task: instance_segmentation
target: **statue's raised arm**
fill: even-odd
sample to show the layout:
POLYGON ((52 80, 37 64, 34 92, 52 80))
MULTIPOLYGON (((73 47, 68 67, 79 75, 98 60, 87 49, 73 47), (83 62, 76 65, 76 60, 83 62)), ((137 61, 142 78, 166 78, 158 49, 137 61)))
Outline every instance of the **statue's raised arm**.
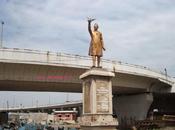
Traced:
POLYGON ((91 26, 91 22, 95 20, 96 19, 88 18, 90 17, 87 18, 88 24, 88 30, 90 34, 90 35, 92 39, 92 33, 91 26))

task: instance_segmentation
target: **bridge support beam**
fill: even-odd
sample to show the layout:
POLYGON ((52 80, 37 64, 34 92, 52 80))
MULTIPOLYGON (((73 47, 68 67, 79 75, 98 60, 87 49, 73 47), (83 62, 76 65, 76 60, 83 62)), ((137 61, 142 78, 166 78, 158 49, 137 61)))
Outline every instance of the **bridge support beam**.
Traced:
POLYGON ((118 117, 119 123, 120 124, 126 123, 126 122, 130 124, 131 123, 135 120, 142 120, 146 119, 149 109, 153 101, 153 97, 152 93, 139 93, 141 94, 136 94, 120 95, 116 95, 113 97, 114 113, 118 117))
POLYGON ((82 130, 115 130, 118 124, 117 120, 112 117, 113 112, 112 101, 112 85, 111 78, 115 76, 114 73, 108 71, 104 69, 97 68, 93 68, 89 70, 81 75, 80 78, 81 79, 83 80, 83 114, 81 118, 81 126, 82 130))

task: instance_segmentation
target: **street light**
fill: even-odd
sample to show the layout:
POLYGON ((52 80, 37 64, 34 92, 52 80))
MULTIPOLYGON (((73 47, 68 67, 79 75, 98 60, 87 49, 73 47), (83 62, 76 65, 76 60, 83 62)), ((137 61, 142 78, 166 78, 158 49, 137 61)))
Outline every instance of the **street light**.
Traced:
POLYGON ((1 21, 2 28, 1 29, 1 41, 0 48, 4 47, 3 46, 3 29, 4 21, 1 21))

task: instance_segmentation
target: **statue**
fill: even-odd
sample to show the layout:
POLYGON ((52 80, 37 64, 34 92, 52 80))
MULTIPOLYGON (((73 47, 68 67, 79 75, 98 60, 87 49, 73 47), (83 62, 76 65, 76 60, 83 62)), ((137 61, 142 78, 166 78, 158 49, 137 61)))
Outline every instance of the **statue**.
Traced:
POLYGON ((91 27, 91 22, 95 20, 96 19, 88 18, 88 30, 90 34, 91 38, 91 40, 89 50, 89 55, 92 56, 93 66, 91 67, 96 67, 96 59, 97 61, 97 67, 101 68, 100 64, 101 58, 103 55, 103 50, 105 51, 103 40, 102 33, 98 31, 98 24, 96 23, 94 24, 94 28, 92 32, 91 27))

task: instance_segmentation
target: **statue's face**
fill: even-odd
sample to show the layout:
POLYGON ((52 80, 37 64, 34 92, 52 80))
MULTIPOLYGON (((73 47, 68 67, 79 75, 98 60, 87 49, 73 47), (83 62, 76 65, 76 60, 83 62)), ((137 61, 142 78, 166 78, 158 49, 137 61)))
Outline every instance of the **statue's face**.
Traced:
POLYGON ((98 29, 98 24, 96 22, 94 25, 94 30, 97 31, 98 29))

